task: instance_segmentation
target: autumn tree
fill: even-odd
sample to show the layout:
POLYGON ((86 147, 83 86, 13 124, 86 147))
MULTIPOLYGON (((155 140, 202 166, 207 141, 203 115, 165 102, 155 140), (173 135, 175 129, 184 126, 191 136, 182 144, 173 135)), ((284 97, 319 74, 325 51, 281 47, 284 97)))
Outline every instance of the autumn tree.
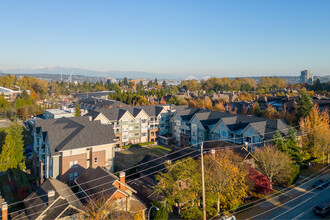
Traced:
POLYGON ((265 118, 272 119, 278 119, 279 117, 279 113, 270 105, 268 105, 266 109, 262 112, 262 116, 265 118))
POLYGON ((257 161, 256 161, 260 170, 270 181, 271 182, 284 185, 288 183, 291 179, 292 174, 295 172, 295 166, 294 166, 292 161, 289 156, 279 150, 274 146, 269 145, 261 148, 260 149, 256 149, 254 155, 257 161))
POLYGON ((216 111, 225 111, 225 108, 222 102, 217 102, 219 103, 215 104, 214 109, 216 111))
POLYGON ((210 110, 213 110, 213 105, 211 100, 208 96, 206 97, 205 97, 203 105, 204 107, 210 110))
POLYGON ((300 128, 302 135, 302 139, 303 149, 307 151, 311 156, 311 157, 318 158, 322 157, 323 148, 330 144, 330 127, 329 125, 330 121, 328 112, 325 110, 319 110, 317 105, 314 105, 309 114, 305 118, 301 118, 300 123, 300 128))
POLYGON ((210 190, 210 194, 208 195, 210 198, 214 197, 213 203, 209 198, 209 206, 216 207, 216 213, 220 213, 220 207, 226 209, 230 209, 236 207, 240 205, 247 194, 248 187, 246 183, 247 171, 245 167, 241 164, 242 159, 231 151, 232 150, 221 150, 216 152, 212 155, 206 155, 204 161, 205 167, 206 183, 206 187, 210 190))
POLYGON ((23 133, 23 127, 19 124, 17 122, 13 122, 7 129, 6 134, 7 132, 0 156, 0 172, 4 172, 9 169, 15 169, 20 168, 18 169, 24 170, 25 168, 25 158, 23 154, 24 146, 23 136, 22 131, 23 133))
POLYGON ((258 197, 260 198, 272 192, 273 191, 272 186, 272 184, 267 177, 263 174, 259 172, 255 169, 254 168, 250 168, 249 170, 248 179, 250 180, 249 184, 250 186, 249 193, 254 197, 258 197))
POLYGON ((0 96, 0 109, 6 109, 10 108, 10 104, 1 94, 0 96))
POLYGON ((181 216, 184 218, 193 219, 199 218, 202 216, 202 212, 198 206, 201 202, 201 179, 200 164, 191 158, 190 157, 177 161, 173 164, 167 164, 166 167, 167 173, 160 173, 155 177, 159 182, 155 189, 157 193, 158 192, 164 195, 164 201, 169 211, 172 211, 172 207, 178 202, 182 208, 181 216))

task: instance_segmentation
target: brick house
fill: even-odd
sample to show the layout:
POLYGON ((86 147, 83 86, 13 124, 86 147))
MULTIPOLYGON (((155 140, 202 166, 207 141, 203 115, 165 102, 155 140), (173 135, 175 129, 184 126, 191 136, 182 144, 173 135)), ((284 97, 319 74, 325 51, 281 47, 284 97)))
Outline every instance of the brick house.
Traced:
POLYGON ((111 210, 111 213, 118 212, 124 212, 134 218, 135 214, 140 212, 145 220, 145 214, 146 206, 140 200, 136 195, 137 191, 130 187, 125 181, 125 172, 120 172, 118 177, 111 173, 106 169, 99 167, 94 168, 90 167, 82 173, 75 181, 79 189, 79 193, 78 194, 82 202, 86 204, 91 200, 94 202, 102 197, 105 197, 105 200, 102 199, 101 201, 108 204, 111 210))
POLYGON ((35 120, 32 133, 34 137, 33 162, 33 172, 38 175, 41 181, 49 177, 53 177, 71 184, 75 178, 87 168, 100 166, 112 171, 114 167, 114 148, 116 143, 112 125, 105 125, 98 121, 92 121, 90 117, 76 117, 72 118, 66 118, 42 120, 35 120))

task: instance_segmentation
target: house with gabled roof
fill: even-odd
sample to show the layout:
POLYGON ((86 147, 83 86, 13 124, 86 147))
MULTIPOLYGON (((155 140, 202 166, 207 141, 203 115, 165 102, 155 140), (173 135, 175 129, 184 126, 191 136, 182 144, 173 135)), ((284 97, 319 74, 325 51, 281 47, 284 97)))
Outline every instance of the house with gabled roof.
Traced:
POLYGON ((51 177, 46 180, 38 187, 36 191, 32 193, 24 200, 24 204, 26 208, 25 213, 21 213, 17 218, 17 219, 21 218, 25 216, 29 219, 56 219, 75 218, 79 218, 80 214, 85 211, 83 205, 73 192, 67 185, 60 181, 51 177))
POLYGON ((133 218, 136 213, 140 212, 144 215, 146 208, 145 204, 137 197, 137 191, 135 190, 125 182, 125 172, 120 172, 118 177, 107 170, 101 167, 95 167, 97 168, 90 167, 81 174, 75 181, 75 182, 79 189, 79 196, 84 204, 88 204, 90 202, 95 202, 100 199, 111 208, 113 212, 120 211, 130 213, 133 218))
POLYGON ((210 134, 210 140, 221 140, 238 144, 243 144, 247 142, 250 150, 252 150, 253 146, 262 146, 265 141, 271 139, 276 132, 279 131, 285 136, 288 132, 290 127, 284 120, 280 119, 266 119, 253 116, 241 115, 235 115, 237 116, 221 118, 215 126, 211 129, 210 134))

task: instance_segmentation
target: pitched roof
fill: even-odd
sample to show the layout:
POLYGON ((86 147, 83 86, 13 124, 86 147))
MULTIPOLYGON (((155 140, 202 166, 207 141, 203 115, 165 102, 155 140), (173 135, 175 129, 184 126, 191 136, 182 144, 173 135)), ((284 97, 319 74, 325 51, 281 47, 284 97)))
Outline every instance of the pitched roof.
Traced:
POLYGON ((34 192, 29 195, 24 201, 25 206, 29 217, 35 220, 42 212, 46 210, 49 205, 51 206, 51 213, 54 213, 54 217, 60 213, 69 205, 81 210, 83 209, 83 205, 77 198, 70 188, 65 184, 56 179, 50 177, 40 185, 40 187, 34 192), (48 194, 47 194, 50 189, 55 191, 54 201, 52 204, 48 204, 48 194), (55 202, 57 205, 54 206, 55 202), (56 200, 59 198, 57 202, 56 200))
POLYGON ((41 128, 42 132, 46 132, 49 141, 51 154, 55 155, 63 150, 68 150, 86 147, 114 143, 114 139, 115 137, 112 125, 104 125, 99 121, 90 121, 89 117, 75 117, 71 118, 50 119, 44 120, 38 120, 35 125, 37 128, 41 128))
MULTIPOLYGON (((109 198, 119 189, 113 185, 116 181, 120 183, 119 178, 104 168, 100 167, 95 168, 91 167, 90 167, 86 170, 80 175, 78 177, 75 181, 79 187, 83 190, 86 195, 91 199, 101 195, 107 195, 109 198)), ((130 188, 131 187, 126 184, 124 184, 125 186, 130 188)), ((134 192, 133 188, 131 190, 134 192)))

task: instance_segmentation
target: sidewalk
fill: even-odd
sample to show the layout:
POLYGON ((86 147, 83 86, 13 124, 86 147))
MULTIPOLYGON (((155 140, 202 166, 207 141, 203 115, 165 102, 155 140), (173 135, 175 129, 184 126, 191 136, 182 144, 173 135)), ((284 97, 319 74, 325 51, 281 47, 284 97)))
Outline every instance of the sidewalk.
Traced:
MULTIPOLYGON (((323 176, 319 175, 313 176, 304 181, 299 181, 295 184, 300 186, 298 186, 293 188, 287 188, 281 195, 277 196, 273 196, 273 198, 271 198, 265 201, 260 201, 259 203, 253 204, 254 206, 250 208, 247 208, 247 210, 237 213, 235 215, 237 219, 245 219, 250 218, 262 212, 263 212, 288 201, 297 197, 302 194, 308 190, 312 189, 314 187, 312 187, 316 180, 320 179, 321 178, 330 178, 330 173, 328 173, 323 176)), ((322 174, 321 172, 318 174, 322 174)))

